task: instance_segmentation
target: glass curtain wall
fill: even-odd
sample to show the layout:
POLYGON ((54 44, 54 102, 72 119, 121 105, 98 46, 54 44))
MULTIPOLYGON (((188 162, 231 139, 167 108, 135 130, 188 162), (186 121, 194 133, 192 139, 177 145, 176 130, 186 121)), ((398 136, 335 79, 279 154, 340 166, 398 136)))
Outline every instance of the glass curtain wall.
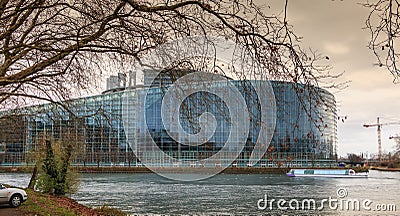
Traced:
MULTIPOLYGON (((161 103, 167 87, 138 88, 114 92, 67 101, 67 109, 48 104, 21 109, 12 117, 7 117, 0 120, 0 166, 32 164, 31 152, 39 148, 44 139, 65 140, 78 143, 80 147, 73 164, 80 166, 142 166, 140 160, 136 157, 137 151, 136 144, 145 145, 149 142, 143 135, 147 130, 150 134, 152 139, 162 151, 172 157, 182 161, 188 161, 194 166, 201 164, 201 160, 216 154, 224 145, 231 130, 232 123, 229 117, 229 111, 222 99, 210 93, 200 92, 191 95, 184 100, 184 106, 180 112, 180 123, 186 132, 195 134, 200 130, 198 118, 203 112, 208 112, 215 116, 217 123, 216 130, 212 137, 204 144, 195 146, 183 145, 172 139, 163 125, 161 117, 161 103), (138 101, 143 101, 147 92, 145 106, 141 107, 138 101), (140 112, 146 112, 145 119, 141 118, 140 112)), ((313 166, 324 167, 336 165, 337 137, 337 120, 334 96, 325 90, 315 87, 284 82, 270 81, 275 95, 277 112, 276 128, 267 151, 262 158, 255 166, 260 167, 308 167, 313 166)), ((249 110, 250 131, 244 148, 232 166, 245 167, 249 165, 249 159, 259 133, 261 123, 260 104, 254 88, 246 81, 231 81, 239 90, 244 97, 249 110)), ((153 158, 154 165, 161 166, 178 166, 162 159, 160 155, 145 155, 153 158)))

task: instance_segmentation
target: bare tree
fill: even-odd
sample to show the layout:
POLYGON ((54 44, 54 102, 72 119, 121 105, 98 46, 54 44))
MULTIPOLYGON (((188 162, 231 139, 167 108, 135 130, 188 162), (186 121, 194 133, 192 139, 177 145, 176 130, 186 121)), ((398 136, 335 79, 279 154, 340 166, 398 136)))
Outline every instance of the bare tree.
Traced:
POLYGON ((395 143, 393 154, 395 158, 395 159, 399 160, 397 159, 400 159, 400 137, 399 135, 395 135, 397 136, 393 137, 395 141, 396 145, 395 143))
POLYGON ((370 31, 371 35, 368 47, 372 50, 376 57, 378 66, 387 68, 394 78, 394 82, 397 83, 400 77, 399 58, 400 52, 398 46, 400 35, 400 12, 399 14, 400 5, 398 0, 379 0, 372 2, 368 2, 361 4, 371 10, 366 20, 366 28, 370 31))
POLYGON ((321 79, 332 78, 326 67, 318 65, 318 60, 322 58, 314 53, 300 49, 299 40, 286 20, 287 0, 281 15, 270 15, 263 12, 264 7, 247 0, 230 0, 214 1, 192 0, 158 0, 152 1, 130 0, 106 1, 92 0, 48 0, 20 0, 14 1, 2 0, 0 4, 0 104, 2 109, 8 109, 37 100, 58 101, 66 99, 77 92, 88 90, 97 76, 101 75, 104 68, 109 68, 125 71, 141 59, 144 54, 158 45, 176 39, 193 35, 203 35, 221 37, 232 40, 246 47, 266 69, 268 78, 318 85, 321 79))

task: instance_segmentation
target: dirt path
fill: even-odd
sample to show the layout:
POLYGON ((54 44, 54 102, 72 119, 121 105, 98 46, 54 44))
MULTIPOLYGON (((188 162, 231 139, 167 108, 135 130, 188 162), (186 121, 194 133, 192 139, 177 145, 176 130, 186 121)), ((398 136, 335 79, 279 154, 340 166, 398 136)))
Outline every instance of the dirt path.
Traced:
POLYGON ((7 205, 0 205, 0 216, 24 216, 28 214, 26 214, 22 212, 21 212, 19 208, 23 208, 24 207, 12 208, 7 205))

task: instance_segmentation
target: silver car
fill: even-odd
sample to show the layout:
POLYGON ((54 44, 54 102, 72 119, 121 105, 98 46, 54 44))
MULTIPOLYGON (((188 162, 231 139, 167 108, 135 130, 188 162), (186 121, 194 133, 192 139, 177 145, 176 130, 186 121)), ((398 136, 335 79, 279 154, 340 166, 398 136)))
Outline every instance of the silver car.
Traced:
POLYGON ((20 206, 23 202, 27 200, 27 194, 24 190, 16 188, 8 188, 1 184, 0 185, 0 204, 8 204, 13 207, 16 207, 20 206))

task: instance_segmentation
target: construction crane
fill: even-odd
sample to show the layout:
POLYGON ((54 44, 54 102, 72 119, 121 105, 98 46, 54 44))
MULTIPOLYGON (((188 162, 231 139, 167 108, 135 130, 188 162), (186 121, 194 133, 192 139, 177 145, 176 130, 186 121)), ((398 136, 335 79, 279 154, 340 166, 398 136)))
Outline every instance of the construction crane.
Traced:
POLYGON ((378 138, 378 142, 379 158, 379 162, 381 162, 382 158, 382 152, 381 135, 381 127, 384 125, 393 125, 400 124, 400 122, 394 122, 384 123, 380 123, 379 118, 378 116, 377 118, 377 123, 375 124, 364 124, 363 126, 367 128, 370 127, 377 127, 378 138))

